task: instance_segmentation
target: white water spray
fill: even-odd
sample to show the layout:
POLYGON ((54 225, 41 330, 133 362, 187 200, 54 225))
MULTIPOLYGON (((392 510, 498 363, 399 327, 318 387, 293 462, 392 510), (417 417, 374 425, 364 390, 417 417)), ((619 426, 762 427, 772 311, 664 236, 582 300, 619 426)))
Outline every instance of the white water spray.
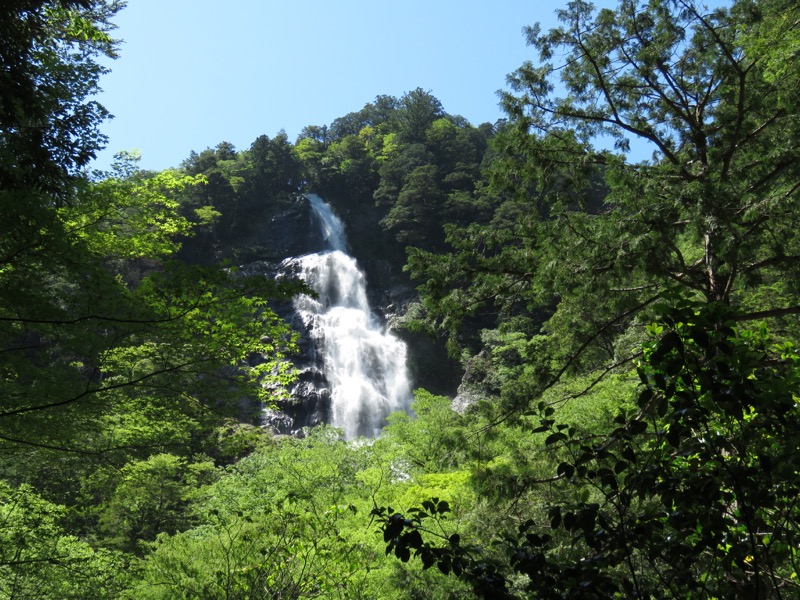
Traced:
POLYGON ((354 258, 347 255, 343 224, 320 197, 309 193, 308 198, 319 221, 326 249, 322 252, 291 259, 290 263, 298 269, 300 277, 319 295, 316 299, 302 294, 295 301, 295 310, 309 331, 331 393, 331 423, 343 430, 347 438, 376 435, 390 412, 409 408, 411 396, 406 367, 406 348, 404 343, 387 331, 372 312, 367 301, 365 279, 354 258))

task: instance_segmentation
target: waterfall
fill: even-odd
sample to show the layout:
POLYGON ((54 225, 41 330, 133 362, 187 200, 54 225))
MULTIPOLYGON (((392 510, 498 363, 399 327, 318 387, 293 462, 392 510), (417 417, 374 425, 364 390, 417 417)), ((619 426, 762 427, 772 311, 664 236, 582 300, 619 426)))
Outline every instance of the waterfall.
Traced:
POLYGON ((321 231, 325 246, 324 251, 291 259, 287 262, 317 294, 316 298, 301 294, 294 302, 295 310, 312 340, 314 354, 330 390, 331 406, 331 423, 343 430, 347 438, 376 435, 390 412, 408 408, 411 396, 406 367, 406 348, 404 343, 389 332, 371 310, 367 299, 365 279, 354 258, 346 254, 346 240, 342 223, 326 202, 316 195, 308 194, 308 198, 321 231))

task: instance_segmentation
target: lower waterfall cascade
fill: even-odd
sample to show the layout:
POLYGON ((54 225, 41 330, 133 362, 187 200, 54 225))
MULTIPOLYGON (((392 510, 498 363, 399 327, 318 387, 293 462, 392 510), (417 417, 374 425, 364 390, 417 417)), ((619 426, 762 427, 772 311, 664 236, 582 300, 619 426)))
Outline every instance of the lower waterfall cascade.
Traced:
POLYGON ((313 360, 322 373, 330 392, 330 424, 343 430, 346 438, 377 435, 387 416, 394 411, 408 409, 411 399, 411 385, 407 372, 405 343, 391 333, 372 311, 368 303, 365 277, 354 258, 346 254, 346 239, 342 222, 319 196, 308 193, 307 197, 320 228, 325 247, 323 251, 285 260, 284 268, 295 272, 317 294, 316 298, 302 294, 294 300, 295 313, 311 339, 313 360))

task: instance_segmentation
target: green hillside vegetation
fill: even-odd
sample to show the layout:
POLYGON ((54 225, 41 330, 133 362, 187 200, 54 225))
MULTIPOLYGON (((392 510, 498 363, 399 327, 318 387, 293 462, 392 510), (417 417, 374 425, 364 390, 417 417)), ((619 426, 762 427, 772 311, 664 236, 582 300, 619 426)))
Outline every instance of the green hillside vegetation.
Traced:
MULTIPOLYGON (((574 0, 559 11, 559 29, 526 28, 532 59, 509 76, 505 120, 477 125, 447 111, 429 90, 380 97, 330 124, 307 126, 294 143, 283 133, 258 136, 246 150, 226 142, 190 155, 177 170, 140 171, 135 152, 122 153, 110 173, 89 173, 90 162, 103 143, 104 108, 92 100, 104 72, 99 58, 117 56, 112 21, 122 4, 109 0, 12 0, 0 6, 0 567, 0 599, 535 598, 800 598, 800 410, 800 236, 800 6, 787 0, 736 0, 712 10, 690 0, 621 0, 613 11, 574 0), (454 398, 419 389, 410 413, 392 414, 379 438, 348 441, 328 425, 304 431, 304 437, 277 436, 258 425, 260 409, 283 399, 292 380, 296 335, 274 310, 305 288, 298 282, 243 275, 234 265, 264 258, 263 225, 295 205, 305 191, 328 199, 346 224, 352 251, 374 284, 403 286, 418 293, 396 322, 402 336, 429 335, 448 350, 464 376, 437 386, 459 390, 454 398)), ((410 369, 451 374, 443 360, 410 369)))

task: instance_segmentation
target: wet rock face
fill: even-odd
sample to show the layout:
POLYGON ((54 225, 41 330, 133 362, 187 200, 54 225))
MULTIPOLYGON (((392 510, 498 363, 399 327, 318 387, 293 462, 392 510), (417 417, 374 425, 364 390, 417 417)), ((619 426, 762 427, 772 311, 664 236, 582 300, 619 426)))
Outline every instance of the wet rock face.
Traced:
POLYGON ((250 233, 241 236, 227 244, 225 250, 220 258, 234 260, 245 269, 253 263, 267 263, 277 267, 285 258, 316 252, 322 249, 324 243, 318 226, 314 223, 311 208, 303 195, 296 195, 276 203, 268 215, 259 218, 259 222, 249 227, 250 233))
POLYGON ((294 201, 285 208, 272 216, 264 230, 258 245, 265 250, 261 260, 271 260, 279 262, 291 256, 297 256, 312 252, 321 247, 322 242, 321 237, 312 225, 311 212, 308 203, 302 196, 298 196, 294 201))
POLYGON ((458 361, 449 356, 443 342, 439 340, 435 340, 423 333, 405 330, 398 332, 398 336, 405 342, 408 348, 409 368, 410 375, 418 388, 422 388, 434 394, 452 397, 456 392, 456 387, 462 375, 462 367, 458 361))
POLYGON ((269 409, 264 412, 264 425, 277 434, 302 435, 302 429, 306 427, 312 427, 330 422, 331 396, 325 378, 321 371, 314 366, 301 370, 298 380, 290 389, 291 399, 283 402, 279 403, 279 410, 269 409))
POLYGON ((286 314, 281 314, 299 334, 297 342, 298 352, 293 358, 293 362, 298 371, 298 378, 290 388, 290 399, 278 403, 281 414, 290 420, 276 431, 279 433, 300 436, 304 427, 312 427, 330 422, 331 412, 331 394, 329 385, 319 365, 319 358, 309 330, 297 316, 294 307, 291 303, 284 307, 286 314))
MULTIPOLYGON (((269 278, 296 278, 299 274, 283 265, 285 259, 317 251, 322 247, 323 241, 313 221, 309 203, 303 196, 299 195, 284 203, 273 213, 254 238, 239 240, 238 258, 242 261, 239 267, 240 272, 247 276, 263 276, 269 278)), ((301 435, 303 427, 315 426, 329 421, 330 403, 330 392, 326 390, 323 374, 313 367, 315 359, 314 352, 308 333, 296 319, 293 305, 290 301, 272 304, 271 308, 282 318, 289 322, 299 334, 298 353, 292 360, 299 372, 299 379, 289 390, 291 398, 277 403, 277 407, 265 409, 258 419, 262 425, 276 434, 301 435)))
POLYGON ((500 395, 500 390, 491 381, 490 375, 493 370, 491 363, 491 353, 489 349, 485 349, 466 361, 464 372, 456 394, 452 401, 451 406, 456 412, 462 413, 481 400, 500 395))

